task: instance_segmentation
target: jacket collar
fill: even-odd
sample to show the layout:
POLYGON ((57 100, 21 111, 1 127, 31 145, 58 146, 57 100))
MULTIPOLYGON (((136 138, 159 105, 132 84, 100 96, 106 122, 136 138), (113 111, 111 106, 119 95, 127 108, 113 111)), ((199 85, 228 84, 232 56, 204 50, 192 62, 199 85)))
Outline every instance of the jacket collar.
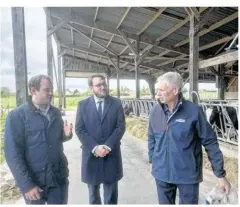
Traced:
MULTIPOLYGON (((33 104, 32 100, 32 96, 30 95, 28 98, 28 106, 30 111, 35 112, 40 112, 40 109, 33 104)), ((53 107, 50 103, 49 106, 48 113, 53 107)))

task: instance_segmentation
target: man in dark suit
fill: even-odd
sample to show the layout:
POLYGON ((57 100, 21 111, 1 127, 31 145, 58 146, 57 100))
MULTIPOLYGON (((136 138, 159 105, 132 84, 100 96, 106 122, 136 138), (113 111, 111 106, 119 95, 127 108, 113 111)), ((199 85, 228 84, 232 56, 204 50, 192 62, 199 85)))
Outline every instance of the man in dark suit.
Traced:
POLYGON ((120 146, 121 145, 120 141, 125 131, 125 119, 123 110, 120 99, 109 96, 107 92, 107 87, 104 76, 96 74, 90 77, 89 80, 89 87, 92 89, 93 95, 79 103, 76 116, 76 124, 75 131, 82 145, 82 166, 81 171, 82 181, 88 184, 89 194, 89 204, 101 204, 100 191, 100 184, 103 184, 104 194, 104 204, 117 204, 118 198, 118 181, 123 177, 122 162, 120 146))

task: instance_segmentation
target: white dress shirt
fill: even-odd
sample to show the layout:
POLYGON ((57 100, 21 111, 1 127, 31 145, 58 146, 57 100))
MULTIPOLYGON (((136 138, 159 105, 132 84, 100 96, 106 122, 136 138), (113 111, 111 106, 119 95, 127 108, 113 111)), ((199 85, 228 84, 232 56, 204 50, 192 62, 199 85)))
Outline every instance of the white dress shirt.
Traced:
MULTIPOLYGON (((102 101, 102 113, 103 115, 104 107, 104 103, 105 99, 103 98, 96 97, 94 94, 93 98, 94 96, 94 100, 96 105, 96 109, 98 109, 99 103, 99 101, 102 101)), ((95 153, 95 149, 96 151, 97 146, 95 146, 92 151, 92 152, 96 157, 95 153)), ((104 145, 110 152, 111 150, 111 148, 107 147, 109 146, 104 145)))
MULTIPOLYGON (((99 102, 100 101, 102 101, 102 112, 103 112, 104 108, 104 98, 99 98, 94 95, 95 105, 96 103, 96 107, 98 110, 99 102)), ((102 113, 102 114, 103 114, 103 113, 102 113)))
POLYGON ((40 106, 34 103, 33 103, 38 110, 39 110, 41 114, 45 116, 48 120, 49 122, 50 120, 50 118, 48 113, 50 108, 50 104, 49 103, 46 109, 40 108, 40 106))

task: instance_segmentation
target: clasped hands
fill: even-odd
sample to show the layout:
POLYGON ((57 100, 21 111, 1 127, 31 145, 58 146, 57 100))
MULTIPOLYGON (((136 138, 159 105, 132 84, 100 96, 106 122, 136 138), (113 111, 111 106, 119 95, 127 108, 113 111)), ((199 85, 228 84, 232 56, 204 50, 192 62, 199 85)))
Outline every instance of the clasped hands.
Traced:
POLYGON ((100 145, 96 146, 96 148, 94 152, 94 155, 97 157, 105 157, 111 150, 108 146, 104 145, 100 145))

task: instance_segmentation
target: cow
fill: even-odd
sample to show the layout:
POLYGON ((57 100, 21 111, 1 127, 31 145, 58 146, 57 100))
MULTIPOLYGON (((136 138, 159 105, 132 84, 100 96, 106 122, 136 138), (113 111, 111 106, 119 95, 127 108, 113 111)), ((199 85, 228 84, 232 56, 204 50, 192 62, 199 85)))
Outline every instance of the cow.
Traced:
POLYGON ((133 114, 133 108, 131 102, 130 104, 126 103, 123 107, 124 113, 126 116, 129 116, 133 114))
MULTIPOLYGON (((213 106, 208 122, 215 128, 216 132, 221 134, 224 137, 226 137, 230 139, 230 140, 233 139, 236 141, 238 140, 238 119, 236 109, 232 107, 225 107, 225 112, 226 114, 223 113, 223 109, 221 107, 213 106), (228 118, 227 116, 228 114, 228 118)), ((209 115, 209 110, 208 113, 209 115)))
MULTIPOLYGON (((221 122, 224 123, 223 118, 224 118, 223 115, 222 109, 221 107, 217 108, 217 106, 213 106, 212 112, 209 119, 210 124, 213 125, 215 123, 218 128, 222 128, 221 126, 221 122)), ((232 107, 226 107, 226 112, 227 112, 230 119, 235 129, 238 130, 238 119, 236 109, 232 107)), ((229 124, 231 124, 230 122, 229 124)), ((224 128, 223 130, 225 130, 224 128)))

